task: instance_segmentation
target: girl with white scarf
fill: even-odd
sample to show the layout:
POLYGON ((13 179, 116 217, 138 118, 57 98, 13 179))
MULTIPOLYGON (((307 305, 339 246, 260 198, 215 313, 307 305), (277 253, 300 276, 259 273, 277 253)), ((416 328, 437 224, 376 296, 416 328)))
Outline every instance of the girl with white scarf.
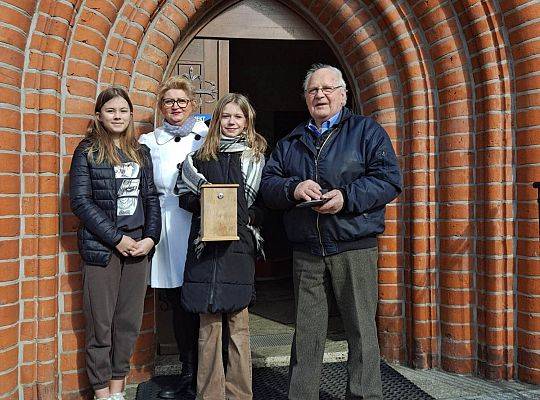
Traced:
POLYGON ((197 382, 197 397, 203 399, 233 398, 237 400, 252 400, 251 359, 249 341, 249 317, 247 308, 254 299, 254 284, 255 258, 262 241, 258 231, 262 218, 262 212, 256 201, 264 163, 265 139, 254 129, 255 113, 246 96, 232 93, 221 98, 217 103, 206 140, 200 150, 188 156, 182 166, 182 178, 177 187, 180 197, 180 206, 193 213, 188 252, 181 299, 182 306, 190 312, 199 313, 200 319, 197 382), (212 184, 233 183, 239 185, 237 196, 237 230, 240 241, 207 242, 203 247, 200 239, 200 186, 208 183, 212 184), (222 316, 228 320, 228 359, 227 374, 225 377, 222 356, 222 316))

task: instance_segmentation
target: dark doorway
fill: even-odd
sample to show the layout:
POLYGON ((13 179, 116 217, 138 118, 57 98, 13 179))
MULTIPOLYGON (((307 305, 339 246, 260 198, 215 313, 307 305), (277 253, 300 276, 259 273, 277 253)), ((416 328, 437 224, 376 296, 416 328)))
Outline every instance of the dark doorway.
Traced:
POLYGON ((304 100, 302 86, 305 73, 313 63, 323 63, 333 65, 343 70, 329 46, 324 41, 306 40, 276 40, 232 39, 229 44, 229 91, 247 94, 257 113, 257 130, 263 134, 272 148, 279 139, 287 134, 300 123, 309 117, 304 100))

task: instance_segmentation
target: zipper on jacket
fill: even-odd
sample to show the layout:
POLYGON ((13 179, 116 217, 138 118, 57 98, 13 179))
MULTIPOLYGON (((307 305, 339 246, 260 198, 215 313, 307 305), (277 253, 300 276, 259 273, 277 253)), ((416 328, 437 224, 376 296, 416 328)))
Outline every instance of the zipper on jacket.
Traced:
POLYGON ((114 166, 112 166, 113 176, 114 187, 114 191, 113 196, 115 205, 114 214, 114 224, 115 228, 118 228, 118 221, 117 223, 118 217, 118 208, 117 210, 118 204, 118 189, 117 185, 116 172, 114 168, 114 166))
MULTIPOLYGON (((217 263, 217 255, 218 251, 217 246, 214 246, 213 266, 212 277, 211 285, 210 290, 209 305, 213 305, 215 289, 216 287, 217 263)), ((231 169, 231 157, 230 153, 223 153, 226 155, 227 167, 224 172, 225 174, 225 182, 229 182, 229 172, 231 169)))
POLYGON ((217 257, 217 249, 216 247, 214 248, 213 265, 212 280, 210 290, 209 306, 213 304, 215 288, 216 283, 217 265, 216 259, 217 257))
MULTIPOLYGON (((320 184, 319 182, 318 167, 318 162, 320 154, 324 146, 328 140, 334 133, 336 129, 337 128, 334 128, 327 137, 322 144, 318 149, 317 154, 315 160, 315 174, 316 182, 320 184)), ((316 227, 318 234, 319 241, 321 248, 323 257, 326 256, 325 248, 324 247, 322 242, 322 238, 319 223, 320 213, 317 213, 316 222, 316 227)))

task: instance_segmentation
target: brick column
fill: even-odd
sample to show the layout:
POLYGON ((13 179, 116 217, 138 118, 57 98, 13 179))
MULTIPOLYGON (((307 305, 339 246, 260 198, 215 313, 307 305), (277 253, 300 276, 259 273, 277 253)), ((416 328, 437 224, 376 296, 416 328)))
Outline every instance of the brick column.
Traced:
POLYGON ((21 381, 33 382, 37 380, 36 369, 26 367, 20 362, 36 362, 36 337, 25 333, 29 328, 31 333, 36 326, 34 303, 26 301, 26 266, 22 256, 26 251, 27 242, 22 238, 26 231, 23 213, 27 205, 22 196, 25 192, 24 181, 22 177, 24 144, 22 129, 21 107, 23 100, 21 93, 24 72, 25 50, 35 5, 30 1, 22 1, 14 5, 1 5, 3 27, 0 36, 0 81, 2 85, 1 91, 0 122, 2 137, 0 141, 0 268, 0 345, 0 398, 18 398, 24 388, 20 386, 21 381), (26 343, 20 342, 24 338, 28 339, 26 343))
POLYGON ((9 35, 12 39, 9 44, 5 39, 0 42, 0 70, 1 94, 0 119, 1 123, 0 158, 0 237, 0 279, 0 359, 4 360, 0 366, 0 397, 8 395, 14 397, 19 397, 19 358, 22 353, 18 342, 19 338, 21 306, 20 294, 21 288, 20 280, 22 266, 20 261, 21 247, 21 183, 21 117, 20 113, 21 95, 20 91, 22 76, 26 38, 33 10, 31 4, 26 4, 26 9, 14 8, 4 11, 9 20, 8 26, 3 27, 4 38, 9 35), (20 27, 27 28, 24 32, 20 27))
POLYGON ((538 235, 538 206, 536 200, 537 194, 531 183, 540 179, 540 120, 538 110, 540 103, 540 81, 536 75, 539 70, 538 55, 540 51, 540 34, 537 24, 530 24, 531 18, 540 15, 540 5, 537 1, 511 0, 500 3, 504 24, 509 33, 508 37, 513 64, 512 63, 514 99, 515 103, 513 111, 516 117, 513 155, 515 170, 515 185, 512 190, 515 197, 515 222, 516 264, 513 272, 517 282, 515 286, 517 306, 517 337, 515 342, 517 349, 517 375, 519 379, 536 384, 540 383, 540 343, 538 336, 540 329, 540 255, 538 235))

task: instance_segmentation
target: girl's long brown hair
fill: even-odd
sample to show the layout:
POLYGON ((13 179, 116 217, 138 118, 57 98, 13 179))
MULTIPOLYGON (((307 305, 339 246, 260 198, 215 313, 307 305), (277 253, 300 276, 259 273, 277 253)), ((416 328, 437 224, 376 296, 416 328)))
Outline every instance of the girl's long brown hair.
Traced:
POLYGON ((221 116, 226 105, 232 103, 238 105, 245 117, 247 122, 245 132, 247 142, 247 146, 251 148, 256 158, 264 157, 264 152, 266 151, 267 143, 264 137, 255 131, 255 111, 249 102, 246 96, 236 93, 229 93, 220 98, 217 103, 216 107, 213 112, 212 117, 207 135, 203 145, 197 153, 197 157, 202 160, 216 159, 219 150, 221 131, 221 116))
MULTIPOLYGON (((98 119, 97 115, 101 110, 105 103, 116 97, 120 97, 126 100, 129 106, 131 114, 133 111, 133 105, 126 91, 122 88, 113 86, 104 90, 98 95, 95 106, 95 112, 94 117, 87 130, 86 137, 90 139, 92 143, 89 149, 88 155, 94 162, 99 164, 107 162, 113 165, 118 165, 122 163, 112 136, 98 119)), ((120 136, 119 141, 119 146, 126 157, 142 166, 144 161, 141 151, 141 147, 136 138, 132 117, 127 128, 120 136)))

